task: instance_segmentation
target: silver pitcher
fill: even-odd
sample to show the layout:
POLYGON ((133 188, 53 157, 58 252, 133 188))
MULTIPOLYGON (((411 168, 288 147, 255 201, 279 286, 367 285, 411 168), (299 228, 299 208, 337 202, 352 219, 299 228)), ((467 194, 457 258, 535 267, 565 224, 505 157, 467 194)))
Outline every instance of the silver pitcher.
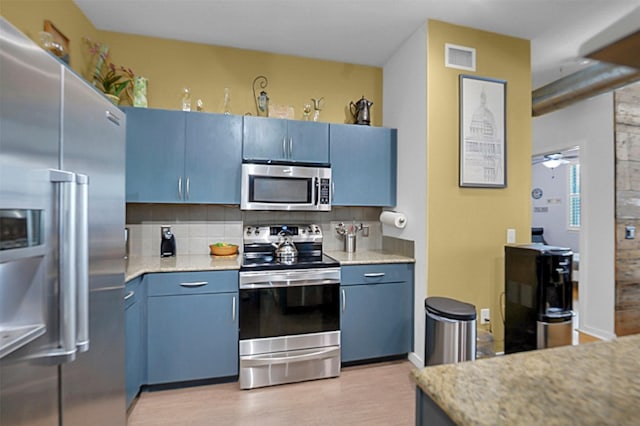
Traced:
POLYGON ((364 98, 364 95, 360 100, 355 103, 350 101, 349 108, 350 106, 350 111, 355 121, 355 124, 364 125, 370 125, 370 108, 374 103, 364 98))

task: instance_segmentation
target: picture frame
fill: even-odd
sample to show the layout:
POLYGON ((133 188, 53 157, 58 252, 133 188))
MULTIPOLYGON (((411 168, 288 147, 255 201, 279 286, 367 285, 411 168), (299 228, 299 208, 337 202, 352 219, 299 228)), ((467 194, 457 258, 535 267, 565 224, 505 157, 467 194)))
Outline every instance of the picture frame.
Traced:
POLYGON ((506 81, 490 78, 460 74, 459 79, 459 187, 496 188, 505 188, 507 184, 506 139, 506 81))
POLYGON ((53 42, 58 44, 62 49, 52 49, 52 52, 68 65, 69 65, 70 61, 70 42, 68 38, 49 20, 44 20, 44 31, 50 34, 53 42))

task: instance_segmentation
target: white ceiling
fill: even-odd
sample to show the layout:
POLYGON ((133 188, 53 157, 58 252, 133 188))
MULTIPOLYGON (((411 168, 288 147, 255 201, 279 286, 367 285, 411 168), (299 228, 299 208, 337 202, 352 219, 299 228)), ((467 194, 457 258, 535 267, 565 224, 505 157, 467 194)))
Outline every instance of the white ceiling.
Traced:
POLYGON ((429 18, 531 40, 532 55, 533 89, 585 67, 578 55, 580 45, 640 5, 639 0, 272 0, 73 0, 98 29, 172 39, 375 66, 382 66, 400 45, 429 18))

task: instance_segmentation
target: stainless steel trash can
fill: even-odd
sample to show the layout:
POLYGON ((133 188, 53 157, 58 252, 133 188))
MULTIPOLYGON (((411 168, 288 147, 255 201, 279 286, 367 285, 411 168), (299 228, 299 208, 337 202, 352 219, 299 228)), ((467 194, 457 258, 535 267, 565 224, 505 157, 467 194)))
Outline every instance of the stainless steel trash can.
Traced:
POLYGON ((425 366, 460 362, 470 360, 476 360, 476 310, 474 305, 443 297, 427 297, 425 301, 426 322, 425 351, 425 366))

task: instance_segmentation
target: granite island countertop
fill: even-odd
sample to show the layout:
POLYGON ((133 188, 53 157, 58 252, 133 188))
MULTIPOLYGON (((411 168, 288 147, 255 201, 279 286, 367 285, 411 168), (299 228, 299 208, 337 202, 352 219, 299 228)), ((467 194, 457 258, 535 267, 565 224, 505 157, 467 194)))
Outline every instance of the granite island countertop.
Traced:
POLYGON ((215 271, 216 270, 239 270, 242 259, 241 255, 225 256, 199 255, 179 255, 174 257, 144 256, 131 256, 126 260, 125 282, 135 278, 146 273, 167 272, 215 271))
POLYGON ((412 375, 419 388, 458 425, 534 425, 538 424, 551 425, 623 425, 640 424, 640 335, 622 337, 610 342, 599 342, 525 352, 461 363, 434 366, 414 370, 412 375))
POLYGON ((389 263, 416 263, 414 258, 388 252, 381 250, 358 250, 352 253, 348 253, 340 250, 329 250, 324 252, 325 254, 339 262, 343 265, 382 264, 389 263))

